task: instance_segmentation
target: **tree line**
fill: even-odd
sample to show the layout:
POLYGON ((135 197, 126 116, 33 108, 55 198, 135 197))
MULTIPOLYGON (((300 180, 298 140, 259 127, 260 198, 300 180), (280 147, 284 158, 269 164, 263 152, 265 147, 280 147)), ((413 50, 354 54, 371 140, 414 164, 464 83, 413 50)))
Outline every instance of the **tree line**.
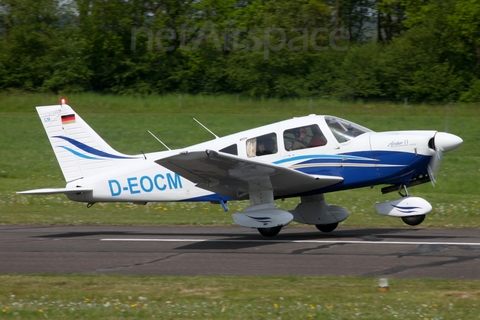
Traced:
POLYGON ((0 0, 0 90, 14 90, 65 93, 88 91, 121 94, 159 94, 175 92, 197 94, 243 94, 259 97, 314 97, 344 99, 402 100, 432 102, 453 101, 480 102, 480 1, 474 0, 217 0, 0 0))

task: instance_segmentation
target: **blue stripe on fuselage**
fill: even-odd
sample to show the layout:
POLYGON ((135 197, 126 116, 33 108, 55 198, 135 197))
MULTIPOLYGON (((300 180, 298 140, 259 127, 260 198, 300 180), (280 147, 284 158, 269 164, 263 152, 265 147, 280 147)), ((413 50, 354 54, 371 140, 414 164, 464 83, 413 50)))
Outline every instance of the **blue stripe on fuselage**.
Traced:
POLYGON ((308 155, 290 158, 274 162, 275 164, 292 162, 289 167, 304 173, 314 175, 326 175, 343 176, 345 181, 317 191, 318 192, 328 192, 375 185, 380 184, 405 183, 419 175, 427 173, 427 167, 431 157, 408 152, 374 151, 366 151, 333 155, 308 155))
POLYGON ((341 161, 346 158, 349 160, 368 161, 376 161, 376 159, 371 158, 371 152, 359 152, 354 155, 354 153, 350 154, 339 154, 335 155, 321 154, 310 155, 296 156, 290 158, 279 160, 272 163, 275 164, 281 164, 289 162, 293 162, 301 160, 314 161, 312 160, 323 161, 341 161))
POLYGON ((207 195, 198 197, 185 199, 179 201, 194 202, 208 202, 212 201, 215 202, 224 201, 226 201, 224 202, 233 200, 232 198, 224 196, 217 194, 211 194, 207 195))

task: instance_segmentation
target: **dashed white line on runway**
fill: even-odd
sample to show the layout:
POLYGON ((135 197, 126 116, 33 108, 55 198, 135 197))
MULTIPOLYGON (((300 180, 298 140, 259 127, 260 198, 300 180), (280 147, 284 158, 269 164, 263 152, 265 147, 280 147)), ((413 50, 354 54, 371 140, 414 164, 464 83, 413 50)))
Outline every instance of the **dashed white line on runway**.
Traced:
POLYGON ((218 242, 241 243, 302 243, 325 244, 343 244, 376 245, 436 245, 459 246, 480 246, 480 243, 472 242, 430 242, 408 241, 384 241, 350 240, 273 240, 275 239, 265 240, 257 239, 259 240, 237 239, 195 239, 167 238, 163 239, 155 238, 106 238, 99 241, 147 242, 218 242))

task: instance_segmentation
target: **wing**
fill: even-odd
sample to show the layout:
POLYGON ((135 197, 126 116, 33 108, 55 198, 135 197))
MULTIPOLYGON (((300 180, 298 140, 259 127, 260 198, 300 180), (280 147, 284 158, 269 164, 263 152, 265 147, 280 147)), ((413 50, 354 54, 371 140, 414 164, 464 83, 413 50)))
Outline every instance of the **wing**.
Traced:
POLYGON ((155 162, 166 168, 179 174, 185 178, 197 184, 200 188, 235 199, 244 199, 248 198, 249 188, 249 183, 269 178, 273 189, 273 196, 279 197, 296 194, 322 188, 343 181, 343 177, 335 176, 331 176, 309 175, 292 169, 245 159, 231 154, 221 153, 211 150, 188 152, 157 160, 155 162))

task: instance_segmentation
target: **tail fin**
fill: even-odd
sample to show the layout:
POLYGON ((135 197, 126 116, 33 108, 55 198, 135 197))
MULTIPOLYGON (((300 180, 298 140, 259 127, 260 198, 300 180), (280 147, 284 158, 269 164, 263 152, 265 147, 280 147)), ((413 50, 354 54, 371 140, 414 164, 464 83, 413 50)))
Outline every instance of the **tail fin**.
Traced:
POLYGON ((66 181, 69 182, 96 174, 119 166, 124 164, 127 160, 140 158, 122 154, 116 151, 111 147, 68 105, 62 104, 63 105, 46 106, 36 107, 37 111, 41 120, 66 181))

